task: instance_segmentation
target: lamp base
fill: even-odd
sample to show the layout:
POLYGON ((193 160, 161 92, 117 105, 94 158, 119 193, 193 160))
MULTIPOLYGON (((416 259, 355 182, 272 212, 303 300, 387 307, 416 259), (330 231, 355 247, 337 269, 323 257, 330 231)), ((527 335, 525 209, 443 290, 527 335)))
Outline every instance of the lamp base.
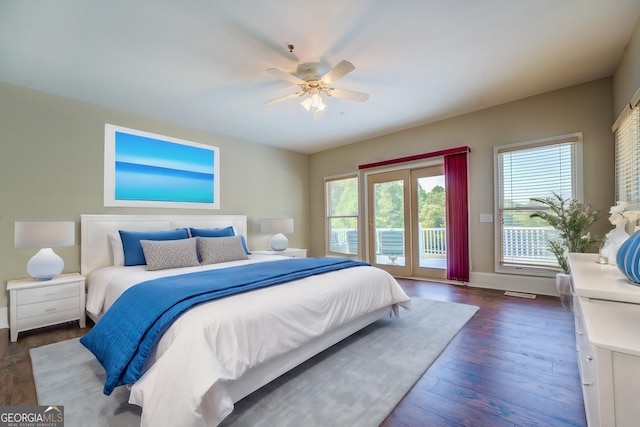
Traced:
POLYGON ((53 279, 57 275, 61 273, 64 267, 64 260, 59 256, 50 248, 43 248, 27 262, 27 271, 31 277, 39 281, 44 281, 53 279))
POLYGON ((279 234, 276 234, 271 238, 269 242, 270 246, 273 251, 282 251, 287 249, 288 245, 288 241, 287 237, 283 234, 281 233, 277 233, 279 234))

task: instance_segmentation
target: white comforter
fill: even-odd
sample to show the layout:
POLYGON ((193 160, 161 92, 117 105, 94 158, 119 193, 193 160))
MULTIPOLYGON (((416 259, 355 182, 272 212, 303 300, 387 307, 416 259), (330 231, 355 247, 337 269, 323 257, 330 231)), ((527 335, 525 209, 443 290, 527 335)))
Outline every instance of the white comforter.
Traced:
MULTIPOLYGON (((266 362, 369 312, 396 304, 410 309, 410 300, 394 279, 384 271, 373 267, 361 266, 324 274, 209 302, 196 307, 184 314, 167 330, 149 361, 147 371, 131 388, 130 402, 143 407, 142 425, 216 426, 233 410, 233 401, 225 389, 225 382, 239 378, 250 368, 266 362)), ((136 267, 109 267, 103 271, 98 271, 89 278, 88 310, 100 312, 101 307, 108 308, 117 295, 133 284, 159 276, 160 272, 148 272, 136 267)), ((251 255, 251 260, 214 265, 216 268, 250 262, 274 262, 283 258, 251 255)), ((194 269, 164 270, 165 275, 180 274, 194 269)))

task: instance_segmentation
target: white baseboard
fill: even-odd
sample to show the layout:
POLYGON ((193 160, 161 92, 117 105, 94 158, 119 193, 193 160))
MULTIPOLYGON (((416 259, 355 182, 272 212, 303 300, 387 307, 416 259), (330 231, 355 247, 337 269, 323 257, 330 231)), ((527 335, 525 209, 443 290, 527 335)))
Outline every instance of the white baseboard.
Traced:
POLYGON ((0 329, 2 329, 9 328, 8 317, 8 307, 0 307, 0 329))
POLYGON ((503 274, 474 272, 470 272, 470 281, 469 286, 474 287, 521 292, 541 295, 558 296, 558 294, 555 283, 555 277, 548 277, 526 276, 503 274))

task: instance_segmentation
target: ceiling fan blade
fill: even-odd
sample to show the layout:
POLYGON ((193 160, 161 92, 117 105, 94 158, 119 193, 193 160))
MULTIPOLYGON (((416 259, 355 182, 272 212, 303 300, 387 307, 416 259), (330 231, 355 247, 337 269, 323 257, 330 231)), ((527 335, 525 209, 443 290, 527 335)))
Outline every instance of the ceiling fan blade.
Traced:
POLYGON ((319 79, 326 84, 330 84, 338 80, 343 77, 347 74, 355 69, 354 65, 347 61, 343 60, 335 66, 319 79))
POLYGON ((306 82, 305 81, 301 79, 283 71, 275 68, 266 69, 268 73, 269 72, 274 75, 282 79, 290 82, 296 84, 303 84, 306 82))
POLYGON ((334 88, 329 91, 330 96, 333 96, 339 98, 360 102, 364 102, 368 100, 369 95, 365 93, 348 90, 334 88))
POLYGON ((304 92, 299 92, 288 95, 269 101, 264 104, 266 105, 270 105, 279 103, 293 98, 298 97, 304 94, 304 92))

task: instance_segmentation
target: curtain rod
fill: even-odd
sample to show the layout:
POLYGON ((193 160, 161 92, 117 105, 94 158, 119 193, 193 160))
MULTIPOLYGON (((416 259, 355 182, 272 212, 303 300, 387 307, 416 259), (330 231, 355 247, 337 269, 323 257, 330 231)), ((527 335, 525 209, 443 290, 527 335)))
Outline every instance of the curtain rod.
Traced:
POLYGON ((358 168, 359 170, 365 169, 412 161, 425 159, 430 158, 450 155, 471 152, 470 147, 466 146, 459 147, 448 149, 431 152, 408 156, 359 165, 358 168))

